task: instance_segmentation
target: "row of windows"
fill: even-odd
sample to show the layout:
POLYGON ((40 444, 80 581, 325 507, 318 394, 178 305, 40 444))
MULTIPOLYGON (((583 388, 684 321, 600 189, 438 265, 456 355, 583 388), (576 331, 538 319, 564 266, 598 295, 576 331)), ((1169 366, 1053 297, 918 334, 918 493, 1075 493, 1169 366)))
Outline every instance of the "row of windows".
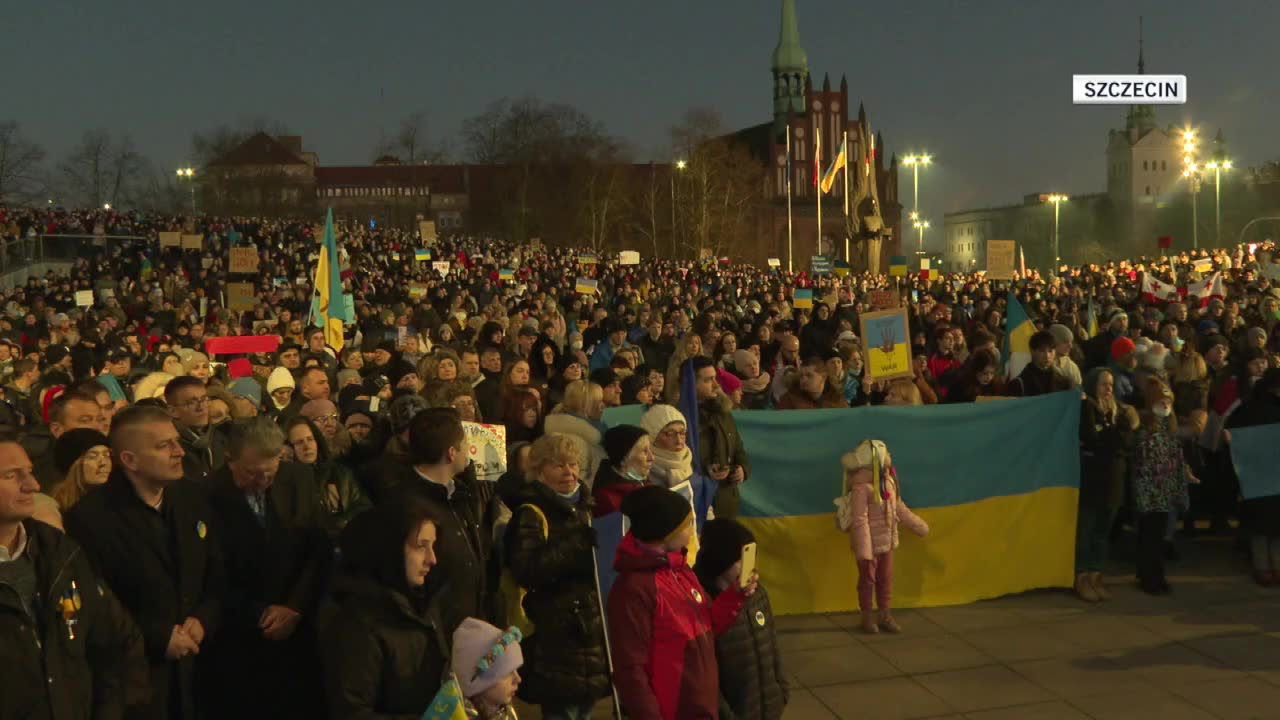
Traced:
POLYGON ((975 226, 965 226, 958 229, 954 234, 958 236, 971 236, 975 235, 975 226))
POLYGON ((324 188, 319 190, 318 194, 323 197, 408 197, 412 196, 425 197, 429 195, 429 187, 341 187, 339 188, 324 188))
POLYGON ((975 243, 971 242, 967 243, 951 243, 951 252, 955 253, 958 252, 973 252, 975 248, 975 243))
MULTIPOLYGON (((1167 171, 1166 162, 1162 160, 1159 163, 1159 171, 1163 172, 1167 171)), ((1150 161, 1150 170, 1153 171, 1157 170, 1155 161, 1150 161)), ((1148 161, 1143 160, 1143 170, 1146 171, 1148 170, 1148 161)))
MULTIPOLYGON (((1168 172, 1167 161, 1163 160, 1157 161, 1153 160, 1149 161, 1145 160, 1141 163, 1143 172, 1168 172)), ((1125 171, 1125 167, 1123 163, 1116 163, 1111 168, 1111 172, 1113 177, 1119 178, 1123 176, 1125 171)))

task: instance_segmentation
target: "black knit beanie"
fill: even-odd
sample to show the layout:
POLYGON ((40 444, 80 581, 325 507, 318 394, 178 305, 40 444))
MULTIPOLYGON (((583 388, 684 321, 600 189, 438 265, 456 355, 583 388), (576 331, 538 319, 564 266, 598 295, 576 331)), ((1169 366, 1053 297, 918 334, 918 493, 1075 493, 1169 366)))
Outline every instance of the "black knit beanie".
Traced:
POLYGON ((630 521, 631 531, 640 542, 653 543, 662 541, 680 528, 692 516, 692 507, 684 496, 659 486, 644 486, 628 494, 623 500, 621 509, 630 521))
POLYGON ((108 438, 96 430, 88 428, 77 428, 64 433, 55 440, 53 451, 55 465, 63 475, 68 473, 73 464, 89 450, 98 446, 109 447, 108 438))
POLYGON ((646 437, 647 433, 643 428, 633 425, 620 425, 609 428, 603 435, 603 445, 610 463, 616 467, 621 467, 628 455, 642 437, 646 437))
POLYGON ((700 538, 695 572, 706 587, 737 562, 741 557, 743 546, 756 541, 753 534, 746 527, 734 520, 723 518, 716 518, 705 523, 700 538))

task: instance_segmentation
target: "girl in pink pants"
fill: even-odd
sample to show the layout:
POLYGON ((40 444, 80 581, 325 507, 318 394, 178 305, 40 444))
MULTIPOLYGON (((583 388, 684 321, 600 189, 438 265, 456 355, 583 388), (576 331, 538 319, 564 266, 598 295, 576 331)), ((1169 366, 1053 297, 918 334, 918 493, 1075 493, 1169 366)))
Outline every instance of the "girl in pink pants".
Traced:
POLYGON ((891 613, 893 551, 899 544, 899 522, 921 537, 927 536, 929 529, 927 523, 911 511, 901 499, 896 473, 886 445, 878 440, 867 440, 841 458, 844 471, 844 496, 836 501, 838 526, 850 534, 850 543, 858 563, 859 578, 858 587, 859 604, 862 615, 862 630, 867 633, 902 632, 891 613))

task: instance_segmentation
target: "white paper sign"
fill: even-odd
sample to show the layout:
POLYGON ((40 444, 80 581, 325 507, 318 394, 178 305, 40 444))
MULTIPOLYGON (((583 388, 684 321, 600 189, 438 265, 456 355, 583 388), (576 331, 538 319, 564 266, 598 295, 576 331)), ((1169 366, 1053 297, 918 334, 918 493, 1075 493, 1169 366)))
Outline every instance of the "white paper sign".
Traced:
POLYGON ((432 268, 442 276, 448 275, 451 265, 449 261, 432 261, 432 268))
POLYGON ((493 425, 468 422, 462 422, 467 437, 469 458, 474 464, 477 479, 485 481, 497 481, 506 471, 506 428, 501 425, 493 425))
POLYGON ((619 264, 625 266, 636 265, 640 265, 640 254, 636 251, 622 251, 619 256, 619 264))
POLYGON ((91 290, 82 290, 75 293, 75 300, 77 307, 89 307, 94 304, 93 291, 91 290))

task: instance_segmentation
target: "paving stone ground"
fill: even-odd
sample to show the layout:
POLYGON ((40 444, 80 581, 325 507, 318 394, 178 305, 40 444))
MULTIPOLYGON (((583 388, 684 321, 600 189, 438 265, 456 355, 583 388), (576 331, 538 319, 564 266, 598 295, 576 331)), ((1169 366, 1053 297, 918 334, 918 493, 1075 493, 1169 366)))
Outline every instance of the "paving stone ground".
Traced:
MULTIPOLYGON (((1179 541, 1181 559, 1168 567, 1173 596, 1153 598, 1138 591, 1125 557, 1118 558, 1107 576, 1114 598, 1109 602, 1088 606, 1064 591, 1037 591, 963 606, 895 611, 904 634, 871 636, 860 634, 853 614, 795 616, 778 618, 779 640, 793 693, 784 720, 905 720, 917 718, 969 718, 975 720, 1105 720, 1280 719, 1280 589, 1261 589, 1248 577, 1246 564, 1227 537, 1179 541)), ((611 718, 608 703, 600 704, 594 718, 611 718)), ((536 709, 522 708, 521 718, 538 718, 536 709)))

